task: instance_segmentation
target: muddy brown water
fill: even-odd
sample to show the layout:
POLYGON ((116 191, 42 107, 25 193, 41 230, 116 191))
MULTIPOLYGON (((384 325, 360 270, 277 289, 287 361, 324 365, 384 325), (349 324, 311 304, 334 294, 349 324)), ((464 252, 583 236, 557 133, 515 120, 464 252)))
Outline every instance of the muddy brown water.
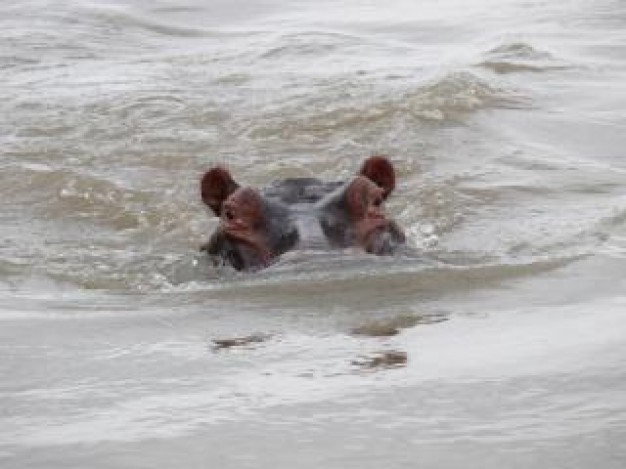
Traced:
POLYGON ((510 467, 624 468, 626 453, 626 2, 615 0, 557 2, 506 0, 365 2, 145 0, 67 1, 3 1, 0 12, 0 466, 6 468, 225 467, 229 468, 510 467), (216 224, 201 204, 196 186, 202 171, 214 163, 225 164, 244 182, 259 186, 281 177, 310 176, 332 179, 349 177, 366 155, 388 154, 398 169, 399 186, 387 209, 406 230, 413 254, 380 259, 354 251, 290 253, 264 272, 249 275, 212 267, 197 251, 216 224))

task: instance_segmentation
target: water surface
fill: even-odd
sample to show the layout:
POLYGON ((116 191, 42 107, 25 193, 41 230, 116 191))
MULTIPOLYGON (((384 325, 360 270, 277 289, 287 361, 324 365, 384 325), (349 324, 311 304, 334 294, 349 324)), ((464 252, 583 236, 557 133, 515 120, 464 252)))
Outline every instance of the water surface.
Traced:
POLYGON ((626 4, 618 0, 579 0, 563 3, 513 0, 350 2, 308 1, 64 1, 3 1, 0 13, 0 462, 6 468, 223 467, 482 467, 623 468, 626 459, 626 4), (291 253, 263 273, 243 274, 213 267, 196 251, 217 224, 200 202, 197 185, 202 172, 214 164, 226 164, 242 183, 261 186, 281 177, 314 176, 331 180, 350 177, 367 155, 388 154, 398 170, 399 186, 387 209, 405 229, 414 254, 382 259, 352 251, 291 253))

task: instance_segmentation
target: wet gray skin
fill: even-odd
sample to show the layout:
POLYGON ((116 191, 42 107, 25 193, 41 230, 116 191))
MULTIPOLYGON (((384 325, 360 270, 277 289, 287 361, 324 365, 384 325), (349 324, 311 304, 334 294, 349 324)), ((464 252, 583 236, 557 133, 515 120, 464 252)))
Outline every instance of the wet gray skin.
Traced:
MULTIPOLYGON (((466 469, 624 469, 626 462, 626 1, 439 0, 435 1, 289 0, 4 0, 0 4, 0 469, 222 468, 227 469, 466 469), (198 177, 218 165, 286 207, 283 217, 297 235, 271 265, 253 272, 213 264, 199 248, 221 223, 198 197, 198 177), (394 255, 373 255, 342 240, 330 248, 315 205, 342 185, 317 181, 349 181, 365 157, 386 154, 396 169, 398 185, 384 208, 407 238, 394 255)), ((370 247, 382 251, 393 244, 393 228, 370 247)), ((258 262, 253 252, 232 252, 238 262, 258 262)))
MULTIPOLYGON (((329 250, 354 246, 358 244, 357 235, 344 196, 346 189, 350 182, 325 182, 312 178, 291 178, 273 184, 260 192, 262 199, 262 219, 265 225, 264 230, 270 251, 276 255, 271 262, 278 260, 279 256, 291 250, 329 250)), ((257 270, 268 266, 268 261, 260 256, 258 252, 248 244, 231 238, 218 229, 207 243, 201 247, 201 251, 206 251, 216 265, 230 265, 239 270, 257 270)), ((406 239, 402 231, 393 220, 388 220, 384 225, 371 231, 366 241, 365 250, 370 253, 380 255, 390 255, 396 253, 400 247, 404 247, 406 239)))

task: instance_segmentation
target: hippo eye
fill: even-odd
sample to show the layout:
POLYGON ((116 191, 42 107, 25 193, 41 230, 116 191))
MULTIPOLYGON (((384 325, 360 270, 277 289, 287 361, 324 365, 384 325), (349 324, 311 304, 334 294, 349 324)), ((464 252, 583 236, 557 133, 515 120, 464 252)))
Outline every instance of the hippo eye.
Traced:
POLYGON ((233 210, 231 208, 227 208, 224 213, 226 219, 230 221, 231 221, 235 218, 235 214, 233 210))

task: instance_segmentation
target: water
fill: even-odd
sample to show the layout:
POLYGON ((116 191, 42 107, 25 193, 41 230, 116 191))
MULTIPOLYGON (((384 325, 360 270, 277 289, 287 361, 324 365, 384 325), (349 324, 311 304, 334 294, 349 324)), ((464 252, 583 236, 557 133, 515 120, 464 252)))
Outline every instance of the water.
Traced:
POLYGON ((626 459, 626 2, 615 0, 556 2, 511 0, 358 2, 260 1, 255 2, 26 0, 3 2, 0 11, 0 461, 3 468, 142 467, 512 467, 623 468, 626 459), (201 173, 215 163, 227 164, 240 181, 259 186, 281 177, 316 176, 332 180, 351 176, 366 155, 388 154, 398 169, 399 186, 387 208, 405 229, 416 255, 381 259, 352 251, 291 253, 268 270, 253 275, 213 269, 197 251, 216 224, 201 204, 197 188, 201 173))

